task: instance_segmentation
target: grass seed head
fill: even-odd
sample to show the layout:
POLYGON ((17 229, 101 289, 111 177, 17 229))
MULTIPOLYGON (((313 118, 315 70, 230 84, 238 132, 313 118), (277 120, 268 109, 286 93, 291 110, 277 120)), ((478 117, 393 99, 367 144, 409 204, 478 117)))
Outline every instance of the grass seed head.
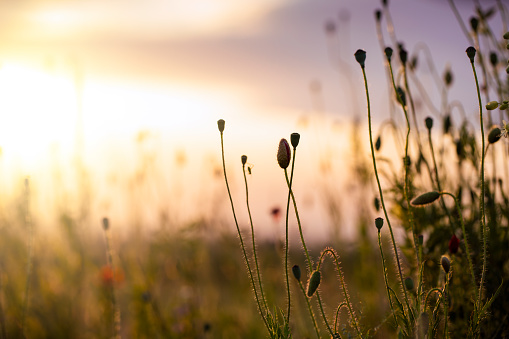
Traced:
POLYGON ((485 106, 487 110, 493 110, 497 108, 499 104, 498 103, 497 101, 490 101, 490 102, 485 105, 487 106, 485 106))
POLYGON ((414 199, 411 203, 412 206, 420 207, 425 206, 432 203, 437 200, 440 196, 440 193, 436 191, 431 191, 420 195, 414 199))
POLYGON ((502 133, 501 129, 498 127, 493 127, 490 131, 488 135, 488 142, 491 144, 493 144, 499 140, 501 139, 502 133))
POLYGON ((277 155, 277 159, 278 163, 281 168, 285 169, 289 166, 291 155, 290 147, 286 139, 285 140, 284 138, 280 140, 277 155))

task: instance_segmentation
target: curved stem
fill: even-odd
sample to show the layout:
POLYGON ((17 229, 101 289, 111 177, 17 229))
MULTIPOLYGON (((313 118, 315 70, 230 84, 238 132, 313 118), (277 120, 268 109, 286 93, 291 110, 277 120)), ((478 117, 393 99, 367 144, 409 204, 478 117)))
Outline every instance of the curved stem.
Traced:
POLYGON ((328 248, 323 251, 318 262, 317 270, 319 270, 324 256, 328 253, 335 261, 336 267, 339 277, 343 292, 352 321, 359 337, 361 338, 363 337, 359 327, 359 324, 355 314, 351 303, 346 285, 342 271, 340 265, 338 257, 334 250, 328 248))

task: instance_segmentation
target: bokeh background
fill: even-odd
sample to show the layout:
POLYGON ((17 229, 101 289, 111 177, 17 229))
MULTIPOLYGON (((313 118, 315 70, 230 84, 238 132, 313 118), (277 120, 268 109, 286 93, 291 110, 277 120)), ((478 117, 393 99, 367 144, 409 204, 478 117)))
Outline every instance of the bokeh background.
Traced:
MULTIPOLYGON (((362 75, 352 55, 359 48, 367 51, 367 68, 375 129, 389 116, 392 103, 386 81, 383 56, 377 36, 374 13, 382 4, 373 0, 263 0, 257 1, 151 0, 69 1, 1 1, 0 5, 0 224, 2 248, 1 273, 3 309, 7 335, 20 330, 28 247, 33 244, 33 292, 29 300, 27 327, 32 338, 51 334, 64 337, 109 336, 108 324, 101 322, 110 312, 107 293, 101 286, 119 285, 124 335, 197 337, 217 327, 225 330, 211 336, 234 338, 249 332, 255 337, 263 333, 250 295, 222 173, 220 140, 216 120, 225 119, 225 157, 234 200, 243 207, 244 187, 240 155, 248 155, 251 206, 258 239, 267 249, 266 265, 278 255, 284 234, 284 215, 288 188, 275 157, 279 139, 297 131, 301 136, 294 181, 306 238, 318 247, 336 241, 353 250, 346 255, 368 260, 377 253, 361 252, 359 217, 375 216, 373 208, 360 208, 359 201, 372 201, 372 191, 359 184, 369 145, 362 75), (114 279, 106 264, 106 246, 101 221, 106 216, 110 219, 112 244, 121 273, 114 279), (48 308, 57 311, 53 320, 45 318, 48 308), (28 237, 27 213, 34 237, 28 237), (237 310, 247 304, 253 306, 242 313, 237 310)), ((390 8, 397 38, 412 55, 419 55, 419 79, 433 103, 444 99, 435 79, 449 69, 455 77, 447 98, 461 101, 466 111, 453 113, 478 123, 477 95, 465 49, 470 45, 446 0, 390 0, 390 8)), ((476 1, 457 1, 458 10, 466 22, 473 12, 476 1)), ((370 273, 346 266, 345 270, 360 285, 370 273)), ((439 116, 422 101, 415 99, 422 118, 439 116)), ((248 232, 247 210, 239 207, 240 228, 248 232)), ((291 219, 291 242, 299 240, 295 220, 291 219)), ((275 282, 282 277, 271 271, 266 275, 275 282)), ((502 35, 504 27, 496 21, 493 27, 502 35)), ((384 30, 384 40, 392 46, 391 36, 384 30)), ((494 5, 496 1, 482 1, 482 6, 494 5)), ((375 321, 382 321, 383 314, 374 314, 375 321)), ((375 296, 366 304, 382 302, 375 296)))

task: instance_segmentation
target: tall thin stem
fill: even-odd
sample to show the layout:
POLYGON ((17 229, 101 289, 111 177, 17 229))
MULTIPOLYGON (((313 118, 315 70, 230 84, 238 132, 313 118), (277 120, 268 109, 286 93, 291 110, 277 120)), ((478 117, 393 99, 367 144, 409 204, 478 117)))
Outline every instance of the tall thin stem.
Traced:
POLYGON ((256 271, 262 300, 266 311, 268 308, 266 300, 263 289, 261 277, 259 267, 257 256, 256 246, 255 241, 255 236, 254 229, 251 212, 250 211, 249 199, 249 195, 247 179, 245 169, 245 163, 243 163, 243 172, 245 184, 246 196, 246 202, 251 229, 251 230, 253 253, 255 264, 256 271))
POLYGON ((483 261, 481 279, 479 287, 478 300, 477 300, 479 308, 481 304, 483 287, 486 273, 487 265, 487 245, 488 231, 486 226, 485 213, 485 181, 484 177, 485 155, 485 146, 484 127, 483 120, 482 103, 479 85, 476 71, 474 63, 474 58, 470 58, 471 65, 474 75, 478 99, 479 109, 481 136, 482 148, 480 182, 481 189, 480 196, 481 226, 481 230, 483 237, 483 261))
POLYGON ((375 175, 378 187, 380 198, 380 200, 388 226, 390 233, 395 256, 398 269, 398 274, 400 282, 400 286, 403 291, 404 296, 408 309, 410 309, 407 293, 404 287, 403 276, 398 252, 392 228, 383 196, 383 191, 381 185, 380 180, 377 169, 375 157, 375 153, 374 149, 372 132, 371 115, 370 102, 369 93, 365 68, 361 66, 362 71, 364 80, 367 103, 368 119, 368 124, 370 143, 371 153, 375 175))
POLYGON ((242 235, 240 231, 240 228, 237 220, 233 202, 227 178, 226 170, 224 152, 223 133, 224 132, 220 131, 221 143, 222 159, 223 171, 226 185, 231 206, 236 227, 240 241, 242 249, 245 262, 248 269, 249 276, 251 281, 259 311, 266 326, 270 333, 270 331, 265 315, 262 310, 261 304, 258 295, 251 268, 245 247, 242 235))

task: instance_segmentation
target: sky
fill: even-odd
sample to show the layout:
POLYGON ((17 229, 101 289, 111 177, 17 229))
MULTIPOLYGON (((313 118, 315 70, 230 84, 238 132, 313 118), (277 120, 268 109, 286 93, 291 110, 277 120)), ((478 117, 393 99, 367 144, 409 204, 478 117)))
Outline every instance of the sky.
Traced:
MULTIPOLYGON (((167 179, 166 184, 176 186, 204 174, 203 168, 217 167, 218 143, 216 122, 220 117, 227 121, 228 162, 233 162, 247 152, 259 175, 253 185, 260 188, 255 202, 265 211, 278 203, 280 196, 272 193, 273 177, 280 175, 272 160, 279 139, 297 131, 310 141, 303 151, 308 157, 329 142, 337 142, 335 149, 344 152, 349 138, 343 127, 355 118, 365 122, 365 107, 361 73, 353 58, 356 48, 368 51, 367 70, 378 123, 387 116, 387 95, 382 56, 376 36, 374 13, 381 3, 371 0, 262 0, 254 2, 187 0, 138 0, 82 1, 41 0, 1 2, 0 9, 0 140, 3 172, 27 174, 42 183, 42 168, 49 168, 56 162, 68 167, 78 152, 85 164, 99 173, 94 180, 106 182, 123 171, 136 171, 132 154, 160 154, 159 167, 170 166, 176 171, 175 159, 185 157, 188 168, 179 180, 167 179), (336 35, 326 35, 324 28, 326 21, 333 21, 336 26, 336 35), (314 116, 324 121, 313 125, 314 116)), ((468 61, 464 51, 469 44, 446 1, 432 0, 391 0, 389 3, 398 38, 411 53, 424 41, 433 55, 439 74, 450 66, 455 76, 455 85, 449 94, 473 109, 466 112, 474 118, 476 99, 468 61)), ((465 21, 473 13, 474 3, 467 1, 455 1, 465 21)), ((110 212, 114 193, 105 196, 97 209, 110 212)), ((429 85, 434 82, 423 64, 423 83, 429 85)), ((193 195, 201 190, 193 185, 193 190, 179 189, 193 195)), ((19 187, 5 181, 11 191, 19 187)), ((438 99, 438 91, 429 90, 438 99)), ((159 198, 160 205, 165 198, 163 193, 159 198)))

